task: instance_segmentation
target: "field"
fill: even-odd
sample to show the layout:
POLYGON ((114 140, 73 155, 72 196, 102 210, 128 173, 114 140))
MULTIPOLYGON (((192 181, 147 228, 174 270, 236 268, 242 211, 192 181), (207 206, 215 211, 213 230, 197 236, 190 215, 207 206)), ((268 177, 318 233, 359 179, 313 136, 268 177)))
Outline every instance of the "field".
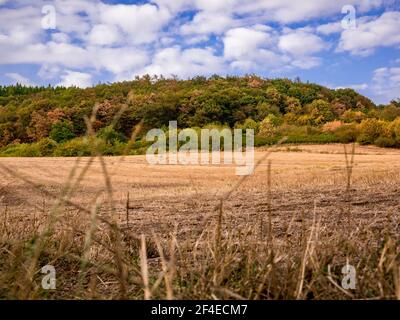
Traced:
MULTIPOLYGON (((92 158, 0 158, 0 298, 28 298, 32 299, 61 298, 149 299, 153 298, 258 299, 400 299, 400 199, 400 150, 358 146, 331 145, 280 146, 273 151, 246 180, 236 176, 234 166, 185 166, 179 165, 149 166, 144 156, 92 158), (44 290, 41 286, 41 266, 55 265, 57 273, 57 290, 44 290), (355 289, 344 289, 340 283, 345 276, 341 269, 347 264, 354 266, 356 273, 355 289)), ((262 159, 268 150, 257 149, 255 159, 262 159)))

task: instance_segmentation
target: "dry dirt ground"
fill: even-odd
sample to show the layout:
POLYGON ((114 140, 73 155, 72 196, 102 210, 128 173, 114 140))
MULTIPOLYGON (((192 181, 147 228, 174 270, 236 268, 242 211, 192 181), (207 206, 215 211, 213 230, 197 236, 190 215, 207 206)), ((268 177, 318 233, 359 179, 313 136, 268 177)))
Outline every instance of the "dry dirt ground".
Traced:
MULTIPOLYGON (((224 223, 233 226, 239 226, 241 222, 255 221, 268 210, 268 160, 271 160, 271 205, 273 234, 278 238, 284 233, 291 219, 296 224, 301 224, 304 217, 309 218, 316 212, 333 226, 326 232, 333 232, 337 221, 345 219, 349 210, 354 221, 368 225, 368 220, 374 221, 370 228, 385 229, 385 223, 378 223, 394 213, 398 217, 400 206, 400 150, 371 147, 356 146, 350 193, 346 191, 346 163, 343 145, 302 145, 298 146, 282 146, 275 150, 270 155, 243 184, 228 197, 224 198, 224 223)), ((133 231, 139 233, 149 233, 155 231, 161 234, 170 232, 173 228, 177 228, 179 237, 200 233, 204 225, 214 213, 219 199, 241 178, 235 175, 235 167, 231 165, 207 166, 162 165, 154 166, 148 165, 144 156, 131 156, 126 158, 114 157, 105 158, 108 174, 111 181, 116 210, 114 217, 122 226, 128 222, 133 231), (126 208, 128 192, 130 197, 128 216, 126 208)), ((1 158, 0 164, 38 185, 38 188, 0 169, 0 211, 8 210, 7 224, 11 226, 18 224, 26 225, 34 224, 37 217, 48 214, 55 200, 45 192, 58 196, 75 165, 78 173, 87 165, 88 159, 60 158, 1 158)), ((109 215, 107 208, 107 190, 100 160, 95 158, 78 187, 74 188, 71 200, 89 209, 96 201, 103 203, 102 214, 109 215)), ((66 206, 73 219, 84 220, 83 213, 70 206, 66 206)), ((256 159, 262 158, 266 151, 260 148, 256 152, 256 159)))

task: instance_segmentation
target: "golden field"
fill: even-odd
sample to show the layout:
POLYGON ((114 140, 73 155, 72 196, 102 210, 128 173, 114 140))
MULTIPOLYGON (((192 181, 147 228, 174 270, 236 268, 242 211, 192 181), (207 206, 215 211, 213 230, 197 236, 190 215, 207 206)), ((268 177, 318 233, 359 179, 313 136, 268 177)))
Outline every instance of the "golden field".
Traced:
MULTIPOLYGON (((178 298, 227 299, 400 299, 399 241, 400 221, 400 150, 358 146, 351 153, 351 145, 320 145, 279 146, 257 167, 254 174, 242 180, 237 176, 233 165, 206 166, 148 165, 144 156, 89 158, 0 158, 0 298, 80 298, 174 299, 178 298), (57 269, 57 290, 47 291, 40 287, 40 268, 48 263, 57 269), (346 290, 341 287, 342 267, 347 263, 354 266, 357 272, 357 288, 346 290)), ((256 160, 264 159, 267 149, 256 149, 256 160)))

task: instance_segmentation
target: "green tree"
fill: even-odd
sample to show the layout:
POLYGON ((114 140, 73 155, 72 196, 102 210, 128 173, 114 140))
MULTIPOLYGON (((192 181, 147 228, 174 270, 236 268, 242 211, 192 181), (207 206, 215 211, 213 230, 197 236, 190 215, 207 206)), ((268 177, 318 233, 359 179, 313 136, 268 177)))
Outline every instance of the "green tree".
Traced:
POLYGON ((98 133, 97 132, 97 137, 102 139, 106 142, 110 144, 113 144, 117 142, 126 142, 126 138, 123 134, 118 132, 111 126, 107 126, 107 127, 100 129, 98 133))
POLYGON ((312 124, 316 125, 320 125, 334 120, 335 116, 332 111, 331 105, 327 102, 321 99, 317 99, 319 100, 314 100, 311 104, 307 105, 306 109, 311 118, 312 124))
POLYGON ((70 121, 66 120, 61 120, 63 121, 59 121, 52 126, 50 133, 50 138, 59 143, 61 143, 72 139, 76 136, 74 132, 73 131, 73 125, 70 121))

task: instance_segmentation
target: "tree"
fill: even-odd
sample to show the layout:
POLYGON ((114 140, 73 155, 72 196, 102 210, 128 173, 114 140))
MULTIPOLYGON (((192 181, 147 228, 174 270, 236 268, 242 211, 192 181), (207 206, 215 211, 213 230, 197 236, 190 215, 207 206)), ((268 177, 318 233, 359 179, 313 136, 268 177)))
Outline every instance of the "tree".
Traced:
POLYGON ((61 120, 63 121, 59 121, 52 126, 50 133, 50 138, 59 143, 61 143, 72 139, 76 137, 76 136, 73 131, 73 126, 71 122, 66 120, 61 120))
POLYGON ((268 116, 260 123, 259 128, 259 135, 266 137, 271 137, 275 135, 276 131, 276 124, 274 124, 274 122, 273 117, 268 116))
POLYGON ((280 115, 280 111, 278 106, 272 105, 266 102, 262 102, 264 103, 259 103, 256 108, 257 114, 257 120, 262 120, 270 114, 276 115, 280 115))
POLYGON ((373 144, 384 132, 385 126, 385 122, 380 120, 374 119, 365 119, 367 120, 363 120, 359 126, 360 134, 359 139, 358 137, 358 142, 362 144, 373 144))
POLYGON ((288 113, 292 113, 296 115, 298 115, 302 114, 304 110, 303 109, 300 100, 296 98, 292 97, 287 97, 286 100, 286 105, 285 112, 288 113))
POLYGON ((111 126, 107 126, 107 127, 100 129, 98 133, 97 132, 97 137, 101 138, 102 139, 106 142, 110 144, 114 144, 116 142, 126 142, 126 137, 122 134, 118 132, 111 126))
POLYGON ((317 99, 319 100, 314 100, 311 104, 307 105, 306 109, 311 118, 312 124, 316 125, 320 125, 334 120, 335 116, 332 111, 331 105, 327 102, 321 99, 317 99))
POLYGON ((258 131, 259 126, 258 126, 257 122, 250 118, 249 118, 245 120, 245 121, 242 125, 238 126, 240 130, 241 129, 244 130, 244 131, 248 129, 253 129, 256 134, 258 131))

